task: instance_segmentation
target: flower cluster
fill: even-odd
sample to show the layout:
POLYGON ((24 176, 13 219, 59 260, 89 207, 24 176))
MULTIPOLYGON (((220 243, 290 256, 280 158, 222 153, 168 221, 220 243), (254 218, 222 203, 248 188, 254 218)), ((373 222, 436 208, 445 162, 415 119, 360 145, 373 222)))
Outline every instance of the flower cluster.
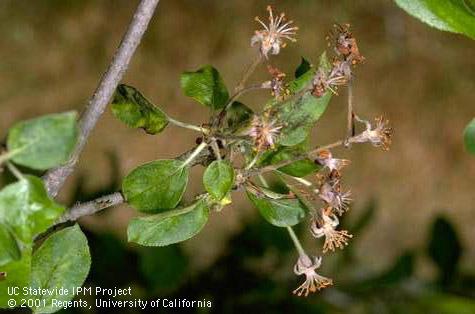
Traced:
MULTIPOLYGON (((337 89, 353 80, 353 70, 356 65, 364 61, 364 57, 360 54, 356 39, 350 31, 349 24, 337 25, 329 39, 335 53, 332 63, 325 62, 312 73, 313 77, 298 91, 290 92, 292 85, 285 82, 286 74, 271 65, 267 66, 271 79, 261 84, 253 85, 263 89, 269 89, 274 98, 270 106, 266 106, 263 112, 253 114, 239 134, 239 140, 244 139, 253 149, 254 158, 247 164, 242 172, 238 172, 237 182, 246 186, 248 192, 257 197, 264 197, 272 199, 291 198, 299 198, 311 212, 309 231, 314 238, 323 239, 322 254, 327 254, 346 247, 353 235, 341 228, 339 218, 349 210, 351 201, 351 191, 342 188, 342 174, 344 169, 351 164, 350 160, 335 157, 330 149, 350 143, 370 143, 387 151, 391 143, 392 130, 388 125, 388 121, 382 118, 377 118, 374 125, 356 115, 349 99, 348 111, 353 135, 354 120, 363 123, 366 128, 360 133, 324 147, 318 148, 299 157, 298 160, 310 158, 319 166, 316 179, 311 181, 287 174, 284 178, 292 179, 303 185, 296 187, 285 181, 291 192, 284 196, 262 188, 246 179, 245 171, 261 174, 254 166, 259 164, 258 160, 268 152, 277 148, 283 132, 289 125, 286 114, 293 111, 292 103, 297 103, 299 98, 309 95, 319 98, 330 92, 337 95, 337 89)), ((284 40, 295 41, 297 27, 292 26, 292 21, 286 21, 284 13, 274 17, 272 9, 269 5, 269 24, 267 25, 258 18, 255 19, 265 28, 255 32, 250 45, 259 45, 259 55, 258 62, 267 62, 270 55, 277 55, 286 44, 284 40)), ((299 296, 306 296, 334 284, 333 280, 316 273, 322 262, 322 257, 307 254, 291 227, 287 228, 299 254, 294 270, 295 275, 305 275, 305 281, 292 292, 299 296)), ((273 165, 266 167, 277 171, 291 162, 284 160, 281 168, 273 165)), ((244 91, 244 85, 240 85, 238 91, 244 91)), ((241 151, 247 151, 241 147, 241 151)), ((254 69, 254 65, 249 68, 254 69)))
MULTIPOLYGON (((335 158, 329 149, 317 149, 311 156, 321 169, 317 176, 316 184, 299 178, 299 182, 305 182, 304 188, 298 190, 301 197, 305 198, 312 203, 316 202, 320 204, 313 207, 310 222, 310 233, 316 238, 324 238, 322 253, 334 252, 347 246, 353 236, 347 231, 339 228, 340 221, 338 217, 348 211, 351 201, 351 191, 343 189, 341 184, 342 170, 352 163, 347 159, 335 158)), ((335 53, 331 68, 320 67, 315 73, 309 91, 315 97, 321 97, 329 91, 337 95, 337 88, 348 84, 353 77, 353 67, 364 61, 364 57, 360 54, 356 39, 349 30, 349 24, 336 26, 331 38, 335 53)), ((300 247, 299 256, 294 268, 294 274, 299 275, 305 275, 306 279, 303 284, 293 291, 294 294, 307 296, 311 292, 315 292, 331 285, 332 280, 316 273, 322 262, 322 257, 310 257, 300 247)), ((368 142, 375 146, 388 150, 391 143, 392 130, 388 125, 388 121, 381 117, 376 119, 374 126, 355 115, 355 119, 364 124, 366 128, 361 133, 346 140, 352 143, 363 143, 368 142)), ((280 96, 283 89, 282 79, 286 76, 273 70, 273 82, 268 84, 275 96, 280 96)), ((277 135, 279 129, 272 133, 273 140, 277 135)))
POLYGON ((337 95, 337 88, 348 83, 352 78, 352 67, 364 61, 364 57, 360 53, 357 45, 357 41, 349 30, 350 25, 348 24, 343 25, 336 24, 335 29, 331 37, 329 35, 328 39, 333 38, 334 49, 336 54, 332 64, 332 67, 328 72, 323 69, 319 69, 313 80, 312 87, 312 94, 316 97, 322 97, 328 89, 337 95))

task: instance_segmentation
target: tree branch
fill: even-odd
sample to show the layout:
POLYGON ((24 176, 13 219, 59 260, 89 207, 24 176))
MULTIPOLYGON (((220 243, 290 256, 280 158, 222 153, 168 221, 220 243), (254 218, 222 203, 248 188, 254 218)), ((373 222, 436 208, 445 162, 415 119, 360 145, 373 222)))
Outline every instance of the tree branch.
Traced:
POLYGON ((79 124, 80 128, 78 142, 70 160, 66 165, 48 171, 43 178, 48 192, 50 196, 55 197, 68 177, 72 174, 79 159, 80 154, 84 148, 88 138, 109 103, 118 84, 121 80, 129 64, 131 59, 145 32, 152 17, 159 0, 141 0, 136 10, 132 20, 115 54, 109 67, 103 76, 93 96, 89 101, 87 106, 80 119, 79 124))
POLYGON ((104 209, 124 203, 125 199, 120 192, 114 192, 116 193, 109 194, 88 202, 78 204, 74 206, 62 215, 55 224, 63 223, 69 221, 75 221, 81 217, 94 214, 104 209))
MULTIPOLYGON (((69 221, 75 221, 84 216, 92 215, 107 208, 126 203, 125 197, 123 196, 121 192, 116 192, 111 194, 100 197, 94 200, 78 204, 72 207, 66 212, 55 222, 54 226, 69 221)), ((190 164, 191 167, 199 164, 206 164, 215 156, 208 150, 202 150, 190 164)), ((196 146, 176 158, 178 160, 184 161, 190 157, 196 149, 196 146)))

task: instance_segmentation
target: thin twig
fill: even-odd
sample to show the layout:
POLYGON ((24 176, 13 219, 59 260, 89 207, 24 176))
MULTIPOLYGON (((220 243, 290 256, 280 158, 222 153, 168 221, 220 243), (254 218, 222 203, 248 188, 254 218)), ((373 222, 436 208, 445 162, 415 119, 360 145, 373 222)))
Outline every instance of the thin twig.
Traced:
POLYGON ((124 203, 125 199, 120 192, 116 192, 111 194, 103 196, 94 200, 76 205, 74 206, 62 215, 55 224, 63 223, 69 221, 75 221, 83 216, 92 215, 104 209, 124 203))
POLYGON ((197 146, 194 150, 183 162, 182 167, 191 166, 195 165, 193 163, 193 162, 200 154, 203 150, 203 149, 207 147, 209 145, 205 142, 203 142, 197 146))
POLYGON ((138 6, 118 49, 117 50, 109 67, 103 76, 95 92, 82 115, 79 122, 79 139, 71 158, 68 163, 60 167, 48 171, 43 178, 48 192, 50 196, 55 197, 68 177, 72 174, 79 159, 79 157, 85 146, 88 138, 109 103, 118 84, 122 78, 129 64, 131 59, 145 32, 152 17, 159 0, 142 0, 138 6))

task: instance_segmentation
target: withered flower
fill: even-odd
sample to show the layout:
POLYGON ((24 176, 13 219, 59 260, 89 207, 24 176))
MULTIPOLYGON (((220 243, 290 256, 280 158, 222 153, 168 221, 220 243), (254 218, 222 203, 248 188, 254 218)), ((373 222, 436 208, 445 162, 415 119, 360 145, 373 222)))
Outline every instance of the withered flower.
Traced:
POLYGON ((276 120, 270 120, 267 116, 262 116, 254 115, 251 121, 250 127, 245 131, 244 135, 251 137, 254 143, 254 147, 256 151, 261 151, 265 150, 269 148, 273 148, 280 133, 282 126, 277 124, 276 120))
POLYGON ((361 133, 353 138, 352 142, 359 143, 370 142, 376 147, 380 147, 386 151, 390 149, 391 141, 393 130, 389 125, 389 121, 382 116, 375 118, 375 126, 373 130, 370 122, 358 118, 356 119, 366 125, 366 130, 361 133))
POLYGON ((323 70, 322 69, 318 69, 313 79, 312 84, 312 92, 311 90, 312 95, 318 98, 323 96, 325 93, 328 87, 327 82, 327 78, 323 70))
POLYGON ((339 183, 335 184, 331 184, 330 182, 326 182, 321 185, 319 191, 318 196, 334 211, 340 216, 344 213, 349 209, 349 205, 352 200, 351 197, 351 191, 342 192, 339 183))
POLYGON ((349 63, 338 60, 333 61, 333 66, 328 76, 323 69, 318 69, 313 79, 312 84, 312 89, 311 93, 316 97, 321 97, 328 90, 337 95, 337 87, 347 84, 351 77, 351 67, 347 64, 349 63))
POLYGON ((333 284, 332 280, 326 277, 317 274, 315 270, 319 268, 321 264, 321 257, 314 257, 312 258, 307 255, 301 255, 298 260, 294 267, 294 273, 297 275, 305 275, 306 277, 305 281, 297 288, 292 292, 299 296, 308 296, 310 292, 315 292, 322 289, 327 287, 333 284))
POLYGON ((339 171, 344 167, 352 163, 350 162, 352 161, 345 159, 341 159, 333 158, 332 153, 328 150, 324 149, 326 150, 322 150, 317 153, 317 157, 315 158, 315 162, 320 165, 326 167, 331 171, 335 170, 339 171))
POLYGON ((337 54, 343 56, 344 60, 349 62, 354 65, 363 62, 365 58, 360 54, 356 40, 350 31, 350 24, 335 24, 334 27, 335 29, 333 33, 334 40, 335 50, 337 54))
POLYGON ((293 37, 296 33, 299 27, 291 26, 293 21, 286 22, 285 14, 283 12, 278 16, 274 17, 272 7, 268 5, 267 10, 269 13, 269 25, 266 25, 258 16, 254 19, 261 24, 265 28, 262 30, 256 31, 251 40, 251 46, 258 44, 260 45, 260 53, 266 58, 268 58, 268 53, 276 55, 280 52, 280 48, 286 46, 285 39, 295 42, 297 40, 293 37))
POLYGON ((277 99, 282 100, 288 93, 288 89, 287 91, 285 81, 286 74, 282 72, 277 68, 273 67, 270 65, 268 65, 268 72, 271 74, 272 78, 271 80, 264 83, 262 85, 263 88, 267 88, 271 89, 271 94, 277 99))
POLYGON ((336 215, 331 212, 331 207, 322 210, 321 217, 313 217, 311 225, 311 229, 312 235, 316 238, 325 237, 325 240, 323 248, 323 252, 325 253, 330 250, 333 251, 337 248, 343 249, 348 244, 348 240, 353 237, 346 230, 342 230, 338 231, 334 228, 338 227, 339 221, 336 215))

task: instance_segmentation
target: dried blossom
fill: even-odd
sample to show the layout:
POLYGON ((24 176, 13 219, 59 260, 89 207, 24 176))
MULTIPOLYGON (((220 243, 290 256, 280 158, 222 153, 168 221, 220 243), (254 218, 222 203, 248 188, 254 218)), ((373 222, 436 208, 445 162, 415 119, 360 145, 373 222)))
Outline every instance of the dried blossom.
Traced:
POLYGON ((333 66, 328 75, 322 69, 318 69, 313 79, 312 84, 312 93, 315 97, 319 97, 323 96, 326 91, 329 90, 333 93, 337 95, 337 88, 348 83, 351 78, 351 68, 348 63, 338 60, 333 61, 333 66))
POLYGON ((272 7, 268 5, 267 10, 269 13, 269 25, 266 25, 258 16, 254 19, 261 24, 265 29, 256 31, 251 40, 251 45, 253 46, 259 43, 261 54, 266 58, 268 58, 268 53, 275 55, 279 54, 280 48, 286 46, 285 39, 295 42, 297 40, 293 37, 296 33, 299 27, 291 26, 293 21, 286 22, 285 14, 283 12, 278 16, 274 17, 272 7))
POLYGON ((344 85, 348 83, 352 76, 352 72, 350 64, 346 61, 342 61, 337 59, 335 59, 332 64, 332 68, 329 75, 329 79, 327 80, 327 84, 330 86, 335 86, 344 85))
POLYGON ((340 159, 334 158, 332 157, 332 153, 328 150, 322 150, 320 151, 319 151, 316 158, 315 159, 315 163, 328 168, 331 172, 332 171, 334 170, 339 171, 344 167, 352 163, 350 162, 352 161, 345 159, 340 159))
POLYGON ((361 133, 353 138, 352 142, 359 143, 370 142, 376 147, 380 147, 385 151, 389 150, 390 144, 391 146, 391 141, 393 130, 389 125, 389 121, 382 116, 375 118, 375 126, 373 130, 370 122, 358 118, 356 119, 366 125, 366 130, 361 133))
POLYGON ((321 185, 318 194, 321 200, 322 200, 334 211, 340 216, 349 209, 349 205, 352 200, 351 197, 351 191, 342 192, 340 186, 339 182, 335 184, 331 184, 330 182, 326 182, 321 185))
POLYGON ((313 79, 312 84, 312 90, 311 92, 313 96, 318 97, 322 97, 325 93, 328 87, 327 80, 325 73, 322 69, 318 69, 313 79))
POLYGON ((343 56, 344 60, 349 62, 354 65, 362 62, 365 58, 360 54, 358 46, 356 40, 350 31, 349 32, 350 26, 349 24, 340 25, 342 24, 334 24, 335 30, 333 33, 335 52, 336 50, 337 55, 343 56))
POLYGON ((304 282, 297 288, 292 292, 300 296, 308 296, 310 292, 315 292, 322 289, 327 287, 333 284, 332 280, 321 275, 317 274, 315 270, 319 268, 321 264, 321 257, 314 257, 312 258, 307 255, 301 255, 298 260, 294 267, 294 273, 297 275, 305 275, 306 277, 304 282))
POLYGON ((262 87, 271 89, 271 94, 277 99, 282 100, 289 92, 286 87, 285 81, 286 74, 282 72, 277 68, 275 68, 269 65, 268 68, 269 73, 272 75, 272 79, 262 84, 262 87))
POLYGON ((338 217, 331 212, 331 207, 322 210, 321 218, 317 217, 312 218, 311 229, 312 235, 317 238, 325 236, 325 240, 323 248, 323 252, 325 253, 330 250, 333 251, 337 248, 343 249, 348 244, 348 240, 353 237, 346 230, 342 230, 338 231, 335 229, 339 223, 338 217))
POLYGON ((282 126, 277 124, 276 120, 269 120, 269 118, 265 116, 254 115, 251 121, 250 126, 244 134, 245 135, 251 137, 253 141, 255 150, 260 151, 265 150, 269 148, 273 148, 280 133, 282 126))

